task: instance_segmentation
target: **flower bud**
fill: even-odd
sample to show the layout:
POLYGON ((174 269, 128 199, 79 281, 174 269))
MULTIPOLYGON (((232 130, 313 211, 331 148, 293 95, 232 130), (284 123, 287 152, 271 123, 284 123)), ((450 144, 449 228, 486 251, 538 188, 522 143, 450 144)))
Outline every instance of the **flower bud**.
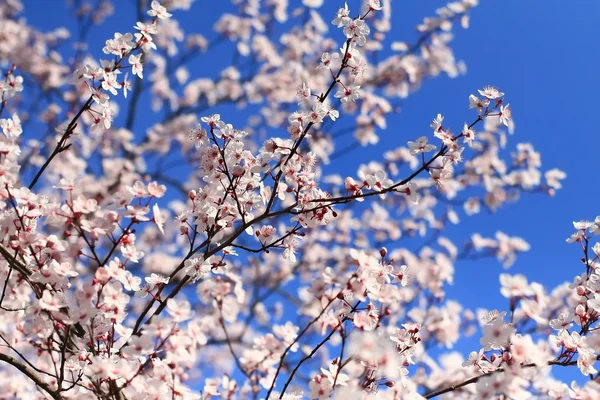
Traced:
POLYGON ((380 257, 381 256, 383 258, 387 255, 388 251, 387 248, 383 247, 379 250, 380 257))

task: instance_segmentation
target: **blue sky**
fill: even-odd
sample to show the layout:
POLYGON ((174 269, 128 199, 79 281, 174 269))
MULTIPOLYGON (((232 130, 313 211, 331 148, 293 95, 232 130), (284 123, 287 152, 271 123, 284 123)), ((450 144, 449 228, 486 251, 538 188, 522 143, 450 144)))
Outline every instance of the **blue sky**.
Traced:
MULTIPOLYGON (((456 57, 465 61, 468 68, 467 74, 454 79, 443 77, 427 81, 423 88, 402 102, 402 112, 390 118, 387 131, 380 132, 380 144, 338 159, 330 171, 354 174, 360 162, 380 158, 384 152, 423 135, 430 135, 429 122, 439 112, 457 130, 475 115, 468 108, 468 95, 490 83, 504 92, 513 112, 517 130, 509 142, 509 150, 518 142, 530 142, 542 154, 543 169, 560 168, 568 174, 563 187, 553 199, 540 195, 526 195, 518 203, 505 206, 493 215, 481 214, 471 218, 461 215, 462 223, 447 235, 452 238, 466 238, 474 231, 490 237, 498 230, 525 238, 532 246, 530 252, 520 255, 509 273, 520 273, 551 288, 581 272, 579 247, 565 243, 572 230, 571 220, 591 219, 600 214, 598 203, 600 192, 595 165, 600 143, 596 120, 598 103, 595 95, 600 92, 600 81, 597 72, 600 61, 600 26, 597 20, 600 13, 600 1, 590 0, 520 0, 483 1, 472 12, 470 29, 455 28, 456 38, 453 44, 456 57)), ((471 307, 506 308, 508 303, 499 293, 498 275, 504 270, 496 260, 458 263, 454 286, 448 289, 448 295, 471 307)), ((429 0, 425 1, 394 1, 393 29, 387 40, 413 42, 417 37, 413 28, 445 2, 429 0)), ((174 15, 188 33, 201 33, 213 39, 212 26, 222 11, 234 9, 229 1, 197 0, 189 13, 178 12, 174 15)), ((31 24, 47 29, 60 26, 73 27, 73 19, 61 0, 25 0, 25 16, 31 24)), ((131 31, 135 20, 134 1, 116 1, 118 13, 100 27, 91 29, 89 50, 99 59, 104 41, 116 31, 131 31)), ((209 54, 209 62, 198 64, 190 71, 193 76, 215 76, 219 67, 231 59, 231 46, 223 45, 209 54)), ((327 0, 322 13, 327 21, 331 20, 334 10, 344 2, 327 0)), ((351 9, 356 9, 359 1, 347 0, 351 9)), ((223 120, 234 121, 235 116, 222 113, 223 120)), ((290 0, 295 6, 300 0, 290 0)), ((342 119, 339 126, 347 126, 342 119)))

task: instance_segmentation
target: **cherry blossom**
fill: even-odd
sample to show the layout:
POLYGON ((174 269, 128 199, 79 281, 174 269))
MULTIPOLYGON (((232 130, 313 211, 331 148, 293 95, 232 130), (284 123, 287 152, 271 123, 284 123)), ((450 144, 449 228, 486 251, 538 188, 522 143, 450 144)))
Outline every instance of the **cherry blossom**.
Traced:
POLYGON ((161 5, 158 1, 154 0, 151 3, 151 10, 147 11, 147 14, 152 17, 157 17, 161 19, 166 19, 170 18, 173 14, 168 13, 166 8, 161 5))
POLYGON ((435 145, 427 143, 429 139, 425 136, 423 136, 418 138, 416 142, 410 141, 409 140, 408 145, 410 150, 410 154, 414 156, 423 153, 430 152, 437 149, 435 145))
POLYGON ((378 11, 382 10, 383 7, 380 0, 369 0, 368 5, 371 10, 375 10, 378 11))
POLYGON ((501 92, 497 89, 491 86, 487 86, 482 90, 478 90, 479 94, 484 97, 491 100, 494 100, 504 96, 504 93, 501 92))
POLYGON ((349 85, 339 90, 335 95, 336 98, 340 98, 342 103, 346 103, 356 101, 360 96, 360 90, 359 92, 360 86, 358 85, 349 85))

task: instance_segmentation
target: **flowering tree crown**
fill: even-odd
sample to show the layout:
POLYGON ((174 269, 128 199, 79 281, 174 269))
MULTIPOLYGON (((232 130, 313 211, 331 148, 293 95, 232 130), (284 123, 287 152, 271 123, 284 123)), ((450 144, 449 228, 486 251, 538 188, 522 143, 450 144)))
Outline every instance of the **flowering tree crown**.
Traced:
POLYGON ((17 0, 0 2, 0 63, 7 65, 0 86, 0 267, 0 389, 14 398, 92 399, 327 399, 427 399, 442 396, 464 399, 525 399, 542 394, 554 399, 593 398, 600 390, 595 362, 599 356, 600 244, 591 240, 600 230, 600 220, 574 223, 576 232, 568 241, 581 244, 583 269, 573 282, 550 290, 522 275, 500 274, 500 292, 508 301, 496 310, 469 309, 445 295, 459 260, 495 257, 508 269, 529 246, 525 240, 499 232, 492 238, 473 233, 460 247, 443 233, 447 226, 484 211, 492 212, 532 191, 552 196, 566 176, 560 169, 541 170, 541 158, 531 144, 517 144, 510 160, 501 158, 514 127, 511 107, 500 90, 488 85, 469 97, 463 126, 450 127, 438 113, 426 131, 344 177, 327 173, 329 164, 356 148, 377 144, 401 100, 438 75, 457 76, 466 70, 450 48, 454 23, 467 27, 476 0, 453 1, 417 27, 419 38, 413 43, 385 41, 392 21, 391 0, 355 1, 358 12, 346 3, 326 22, 318 12, 324 0, 302 0, 302 7, 292 10, 287 0, 233 0, 240 13, 223 15, 215 21, 216 39, 184 34, 173 14, 191 8, 191 0, 139 1, 134 33, 114 33, 101 50, 105 57, 97 62, 83 47, 88 32, 114 11, 110 0, 73 5, 80 25, 76 54, 66 62, 57 49, 70 38, 65 29, 43 34, 18 17, 24 6, 17 0), (234 44, 236 62, 226 64, 217 79, 193 78, 188 64, 226 41, 234 44), (581 386, 560 382, 548 370, 573 366, 592 379, 581 386), (141 134, 137 121, 144 118, 139 100, 148 92, 157 121, 141 134), (466 357, 452 351, 437 357, 435 348, 450 348, 464 336, 475 336, 473 351, 466 357), (229 123, 240 116, 210 111, 229 102, 254 112, 245 124, 229 123), (340 137, 354 133, 352 147, 336 149, 340 137), (38 138, 29 124, 39 119, 48 131, 38 138), (422 239, 418 248, 404 247, 406 238, 422 239), (349 129, 337 127, 340 118, 355 121, 349 129))

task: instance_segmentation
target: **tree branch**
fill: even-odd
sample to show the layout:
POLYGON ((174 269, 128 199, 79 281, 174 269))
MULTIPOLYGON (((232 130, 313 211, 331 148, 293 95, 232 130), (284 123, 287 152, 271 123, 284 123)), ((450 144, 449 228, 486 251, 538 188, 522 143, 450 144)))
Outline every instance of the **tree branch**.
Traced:
POLYGON ((42 389, 46 392, 54 399, 58 400, 63 398, 60 394, 52 390, 48 384, 43 381, 23 364, 16 359, 12 357, 5 354, 0 353, 0 361, 4 361, 6 363, 11 365, 16 368, 24 374, 34 382, 38 387, 42 389))

